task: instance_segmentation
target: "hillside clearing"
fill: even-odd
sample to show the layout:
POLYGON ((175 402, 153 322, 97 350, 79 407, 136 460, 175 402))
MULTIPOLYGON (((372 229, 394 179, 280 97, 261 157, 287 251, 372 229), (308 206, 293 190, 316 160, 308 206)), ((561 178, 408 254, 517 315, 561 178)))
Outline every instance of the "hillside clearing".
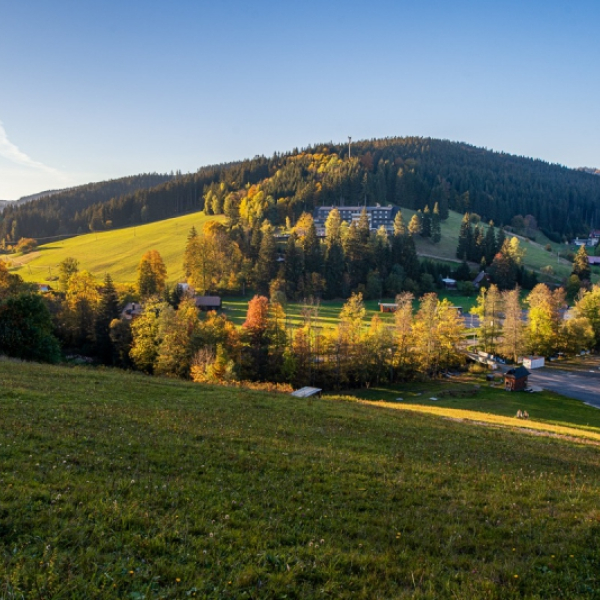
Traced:
POLYGON ((58 275, 58 266, 66 257, 75 257, 80 263, 80 269, 87 270, 99 280, 103 279, 106 273, 110 273, 114 281, 120 283, 135 283, 137 276, 137 268, 143 253, 154 248, 159 251, 167 268, 169 282, 183 281, 183 255, 188 234, 193 225, 199 232, 207 220, 221 220, 225 217, 206 216, 202 211, 166 220, 128 228, 87 234, 43 245, 34 252, 10 259, 16 267, 13 272, 17 273, 27 281, 42 282, 58 275))

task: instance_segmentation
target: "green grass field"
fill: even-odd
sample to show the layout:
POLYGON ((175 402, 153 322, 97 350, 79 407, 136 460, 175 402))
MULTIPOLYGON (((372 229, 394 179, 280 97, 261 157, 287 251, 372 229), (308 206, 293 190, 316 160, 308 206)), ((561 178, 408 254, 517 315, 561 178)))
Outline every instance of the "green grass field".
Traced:
MULTIPOLYGON (((249 302, 251 295, 247 297, 230 297, 223 300, 224 311, 228 318, 239 326, 245 321, 249 302)), ((339 323, 339 314, 345 301, 337 300, 335 301, 321 301, 318 306, 318 322, 323 327, 333 327, 339 323)), ((440 291, 438 295, 440 299, 447 298, 453 305, 461 307, 466 314, 476 303, 476 297, 464 296, 455 291, 440 291)), ((303 320, 302 313, 305 305, 301 302, 288 302, 285 308, 288 326, 295 327, 302 324, 303 320)), ((384 321, 393 322, 393 313, 381 313, 379 306, 379 300, 370 300, 364 302, 367 312, 365 318, 365 323, 369 322, 376 312, 384 321)), ((383 298, 381 302, 394 302, 394 298, 383 298)), ((415 300, 414 307, 417 311, 419 302, 415 300)))
POLYGON ((110 370, 41 366, 0 359, 0 598, 193 598, 401 598, 434 599, 598 598, 600 591, 600 508, 600 450, 591 444, 472 424, 449 418, 346 401, 293 399, 289 396, 202 386, 110 370))
MULTIPOLYGON (((500 375, 497 375, 494 387, 482 377, 475 377, 464 374, 448 380, 410 383, 375 387, 365 390, 357 390, 346 392, 352 397, 362 400, 396 404, 398 409, 409 404, 412 410, 421 407, 428 412, 434 406, 438 415, 459 416, 461 410, 477 414, 475 418, 486 419, 485 415, 494 415, 507 418, 506 424, 512 426, 528 426, 532 423, 562 427, 566 425, 595 433, 600 442, 600 411, 580 401, 555 394, 548 391, 532 393, 519 392, 507 393, 502 388, 500 375), (527 411, 531 417, 528 422, 514 420, 517 410, 527 411)), ((502 422, 494 420, 498 425, 502 422)))
POLYGON ((223 220, 223 217, 207 217, 201 212, 149 224, 122 229, 88 234, 40 246, 36 252, 13 258, 13 262, 17 267, 14 271, 23 277, 26 281, 41 282, 58 275, 57 267, 66 257, 74 257, 79 260, 81 270, 86 269, 100 280, 109 272, 115 281, 121 283, 134 283, 137 277, 137 267, 143 254, 148 250, 158 249, 167 267, 169 282, 183 281, 183 255, 189 231, 193 225, 200 231, 204 223, 209 219, 223 220))

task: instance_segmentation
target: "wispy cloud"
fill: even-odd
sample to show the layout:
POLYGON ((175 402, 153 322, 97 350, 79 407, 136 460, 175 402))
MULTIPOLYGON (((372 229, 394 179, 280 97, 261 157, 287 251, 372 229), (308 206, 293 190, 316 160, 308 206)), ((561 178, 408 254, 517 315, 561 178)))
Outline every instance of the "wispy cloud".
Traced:
POLYGON ((0 155, 13 163, 55 175, 62 175, 59 171, 40 162, 34 160, 22 151, 14 144, 9 140, 3 125, 2 121, 0 121, 0 155))

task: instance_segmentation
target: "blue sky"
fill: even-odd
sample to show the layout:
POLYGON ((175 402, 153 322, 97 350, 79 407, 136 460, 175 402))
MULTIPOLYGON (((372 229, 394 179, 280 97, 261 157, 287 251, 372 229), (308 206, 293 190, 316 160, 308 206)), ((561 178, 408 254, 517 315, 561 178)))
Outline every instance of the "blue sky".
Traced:
POLYGON ((203 165, 273 153, 324 141, 407 135, 439 137, 572 166, 600 166, 600 121, 598 117, 600 40, 600 3, 544 1, 382 1, 375 3, 346 1, 294 2, 182 1, 170 3, 147 0, 88 2, 59 0, 15 2, 0 0, 0 199, 10 199, 44 190, 144 172, 193 171, 203 165))

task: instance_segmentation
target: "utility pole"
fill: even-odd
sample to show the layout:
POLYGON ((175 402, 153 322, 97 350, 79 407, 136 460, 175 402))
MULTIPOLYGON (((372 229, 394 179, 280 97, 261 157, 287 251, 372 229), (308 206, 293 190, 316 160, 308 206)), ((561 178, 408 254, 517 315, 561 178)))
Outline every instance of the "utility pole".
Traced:
POLYGON ((351 141, 352 139, 349 135, 348 137, 348 141, 349 155, 349 160, 351 157, 351 141))

